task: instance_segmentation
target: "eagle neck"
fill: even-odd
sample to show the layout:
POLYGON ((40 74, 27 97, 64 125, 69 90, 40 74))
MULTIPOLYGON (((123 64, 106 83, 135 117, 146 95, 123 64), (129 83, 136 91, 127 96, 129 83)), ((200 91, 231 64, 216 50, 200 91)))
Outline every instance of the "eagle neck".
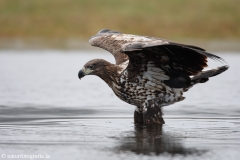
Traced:
POLYGON ((109 63, 106 67, 105 65, 104 71, 98 76, 103 80, 112 88, 115 83, 115 85, 118 84, 118 80, 119 76, 120 76, 118 72, 119 68, 117 65, 113 64, 111 64, 109 63))

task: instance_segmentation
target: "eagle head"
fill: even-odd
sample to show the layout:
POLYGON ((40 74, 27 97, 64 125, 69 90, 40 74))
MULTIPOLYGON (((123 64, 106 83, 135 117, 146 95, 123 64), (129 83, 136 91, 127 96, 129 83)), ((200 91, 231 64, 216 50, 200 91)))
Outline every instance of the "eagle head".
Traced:
POLYGON ((110 63, 102 59, 94 59, 92 60, 91 60, 85 64, 81 70, 79 71, 78 75, 79 79, 80 79, 87 75, 95 75, 99 76, 103 73, 106 66, 108 66, 108 63, 110 63))

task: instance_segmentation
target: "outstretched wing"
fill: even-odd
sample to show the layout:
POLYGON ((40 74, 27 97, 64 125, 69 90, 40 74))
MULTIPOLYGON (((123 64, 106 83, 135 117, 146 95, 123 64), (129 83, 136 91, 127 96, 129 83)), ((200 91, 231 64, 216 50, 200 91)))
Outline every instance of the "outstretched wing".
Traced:
MULTIPOLYGON (((157 42, 154 40, 151 42, 136 42, 133 44, 129 44, 123 47, 121 51, 126 54, 129 58, 129 63, 128 70, 129 74, 133 80, 144 83, 149 83, 147 85, 149 88, 158 86, 159 82, 165 83, 167 85, 173 88, 188 88, 191 84, 191 80, 189 76, 195 75, 202 71, 207 65, 207 58, 223 61, 223 59, 217 56, 207 52, 205 50, 198 47, 186 45, 170 42, 163 40, 161 42, 157 42)), ((146 86, 146 84, 141 85, 146 86)))
POLYGON ((121 44, 123 42, 119 41, 118 41, 111 37, 112 35, 116 35, 121 34, 120 32, 116 31, 112 31, 107 29, 103 29, 98 32, 97 35, 91 37, 89 41, 89 43, 93 46, 99 47, 104 49, 110 52, 114 57, 117 65, 121 64, 127 61, 128 60, 128 56, 120 51, 121 47, 122 47, 121 44))
POLYGON ((221 58, 213 54, 207 52, 203 49, 195 46, 185 45, 167 41, 167 40, 156 38, 151 37, 122 34, 118 32, 107 30, 102 30, 95 36, 90 39, 90 43, 95 46, 97 46, 107 50, 113 54, 116 60, 116 64, 119 64, 129 59, 129 64, 125 71, 128 81, 142 83, 142 86, 150 88, 155 88, 163 83, 173 88, 182 88, 189 87, 191 80, 189 76, 195 75, 202 71, 207 65, 207 58, 223 61, 221 58))

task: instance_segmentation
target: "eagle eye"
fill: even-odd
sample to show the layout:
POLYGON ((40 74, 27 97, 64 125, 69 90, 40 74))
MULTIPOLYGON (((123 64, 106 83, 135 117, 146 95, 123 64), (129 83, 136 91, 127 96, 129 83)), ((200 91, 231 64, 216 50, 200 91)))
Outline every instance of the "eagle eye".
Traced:
POLYGON ((89 65, 88 68, 92 70, 93 68, 94 70, 94 65, 89 65))

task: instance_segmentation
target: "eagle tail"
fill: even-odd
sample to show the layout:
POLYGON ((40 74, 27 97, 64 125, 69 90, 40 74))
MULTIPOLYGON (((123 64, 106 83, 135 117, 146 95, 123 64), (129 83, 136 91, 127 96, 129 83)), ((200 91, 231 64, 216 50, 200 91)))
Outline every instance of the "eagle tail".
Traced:
POLYGON ((219 74, 220 74, 225 71, 230 67, 228 66, 220 66, 222 67, 218 67, 218 68, 205 71, 203 71, 200 73, 191 78, 192 85, 199 83, 204 83, 209 80, 210 77, 213 77, 219 74))

